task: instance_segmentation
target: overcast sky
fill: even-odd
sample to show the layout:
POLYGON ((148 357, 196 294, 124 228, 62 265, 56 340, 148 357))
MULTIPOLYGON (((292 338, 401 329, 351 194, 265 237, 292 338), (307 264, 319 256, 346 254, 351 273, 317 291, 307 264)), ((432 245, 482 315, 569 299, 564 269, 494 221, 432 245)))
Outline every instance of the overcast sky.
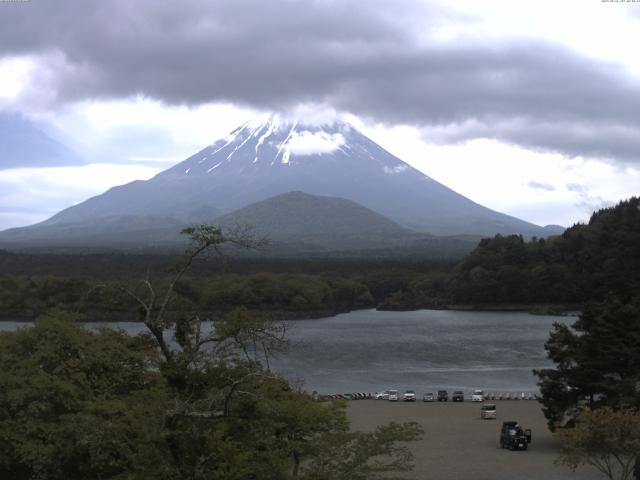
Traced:
POLYGON ((154 0, 33 0, 24 2, 0 2, 0 112, 20 112, 87 159, 90 165, 37 168, 3 168, 0 158, 0 228, 30 224, 118 184, 149 177, 201 149, 245 121, 263 112, 327 112, 346 117, 382 146, 430 176, 479 203, 539 224, 570 224, 587 220, 592 211, 640 192, 640 2, 617 3, 598 0, 535 1, 297 0, 158 1, 154 0))

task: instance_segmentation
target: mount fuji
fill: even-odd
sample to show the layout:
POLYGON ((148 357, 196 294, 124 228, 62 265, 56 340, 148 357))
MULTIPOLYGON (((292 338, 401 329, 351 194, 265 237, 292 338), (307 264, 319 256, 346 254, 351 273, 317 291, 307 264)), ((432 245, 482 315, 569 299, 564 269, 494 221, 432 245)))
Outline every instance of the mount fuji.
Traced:
MULTIPOLYGON (((0 232, 0 243, 68 243, 69 237, 73 237, 73 244, 93 243, 96 236, 104 239, 135 231, 147 231, 158 239, 165 228, 175 232, 176 225, 198 222, 215 222, 215 218, 232 216, 235 210, 290 192, 300 192, 321 198, 335 197, 353 202, 381 216, 406 232, 436 235, 466 235, 481 236, 513 233, 542 236, 558 233, 558 228, 544 228, 481 206, 441 184, 391 154, 347 123, 337 121, 324 124, 309 124, 286 121, 276 115, 265 120, 249 122, 192 156, 146 181, 137 181, 115 187, 100 195, 62 211, 38 225, 0 232)), ((340 210, 334 208, 333 213, 340 218, 340 210)))

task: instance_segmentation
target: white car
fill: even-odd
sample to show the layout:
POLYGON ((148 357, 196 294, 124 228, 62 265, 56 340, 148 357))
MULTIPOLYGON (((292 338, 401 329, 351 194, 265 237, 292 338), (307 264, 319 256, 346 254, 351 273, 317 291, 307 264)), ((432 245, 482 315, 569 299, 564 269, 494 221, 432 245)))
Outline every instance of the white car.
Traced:
POLYGON ((375 393, 375 399, 378 400, 388 400, 390 390, 386 390, 384 391, 375 393))
POLYGON ((472 402, 483 402, 484 400, 484 394, 483 390, 474 390, 471 399, 472 402))
POLYGON ((416 396, 414 391, 412 390, 406 390, 406 391, 403 396, 403 401, 408 402, 406 401, 411 401, 415 402, 416 400, 416 396))
POLYGON ((398 390, 389 390, 388 400, 391 401, 398 401, 399 399, 399 395, 398 390))

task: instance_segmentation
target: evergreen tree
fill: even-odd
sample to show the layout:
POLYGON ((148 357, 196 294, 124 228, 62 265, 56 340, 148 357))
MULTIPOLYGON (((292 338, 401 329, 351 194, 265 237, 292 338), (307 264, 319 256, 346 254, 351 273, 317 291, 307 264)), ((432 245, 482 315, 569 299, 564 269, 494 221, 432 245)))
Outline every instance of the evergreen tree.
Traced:
POLYGON ((570 327, 556 323, 545 346, 549 357, 555 364, 556 368, 537 370, 545 415, 551 429, 573 423, 580 411, 587 407, 591 409, 606 406, 614 408, 640 408, 640 295, 624 302, 617 297, 611 297, 604 302, 586 307, 577 321, 570 327))

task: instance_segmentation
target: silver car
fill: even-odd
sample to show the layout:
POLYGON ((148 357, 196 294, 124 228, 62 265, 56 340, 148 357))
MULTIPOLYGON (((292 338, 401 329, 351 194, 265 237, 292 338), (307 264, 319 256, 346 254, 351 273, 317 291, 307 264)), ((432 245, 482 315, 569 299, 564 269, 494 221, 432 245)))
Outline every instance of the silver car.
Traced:
POLYGON ((390 390, 385 390, 384 391, 375 393, 375 399, 378 400, 388 400, 390 390))

